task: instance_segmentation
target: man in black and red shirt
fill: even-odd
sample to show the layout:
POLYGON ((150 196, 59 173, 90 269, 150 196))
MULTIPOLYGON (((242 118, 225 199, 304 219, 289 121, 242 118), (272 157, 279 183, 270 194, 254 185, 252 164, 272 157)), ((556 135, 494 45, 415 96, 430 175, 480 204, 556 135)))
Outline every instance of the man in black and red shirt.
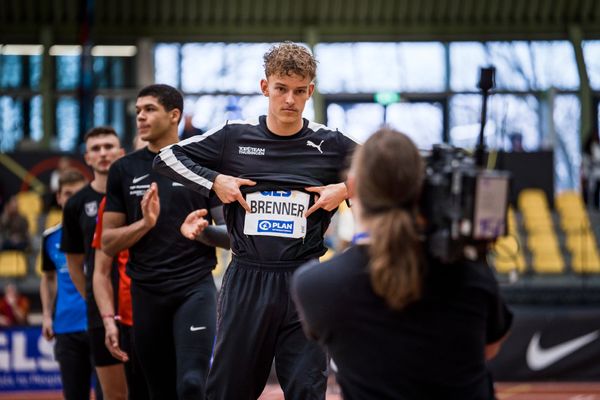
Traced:
POLYGON ((111 164, 123 155, 125 151, 121 148, 119 139, 114 129, 107 127, 97 127, 90 130, 84 137, 86 147, 85 158, 86 163, 93 169, 94 177, 93 181, 70 198, 63 209, 63 235, 61 241, 61 249, 66 255, 69 272, 72 280, 80 294, 86 299, 88 316, 88 329, 95 366, 106 399, 117 398, 122 398, 126 392, 125 377, 122 362, 111 355, 104 345, 105 334, 103 324, 93 295, 92 284, 94 265, 94 251, 91 246, 94 234, 99 203, 102 199, 106 190, 107 177, 111 164))
POLYGON ((95 250, 95 267, 93 281, 94 294, 101 315, 105 330, 105 345, 114 357, 124 362, 129 400, 144 400, 149 398, 146 382, 143 376, 141 366, 133 345, 133 322, 131 298, 131 279, 126 273, 126 267, 129 257, 129 253, 127 249, 120 251, 116 257, 108 256, 101 248, 101 239, 103 228, 102 222, 106 201, 106 196, 100 203, 98 213, 98 219, 92 245, 95 250), (118 284, 113 284, 115 268, 117 272, 118 284), (115 296, 117 305, 115 308, 115 296))

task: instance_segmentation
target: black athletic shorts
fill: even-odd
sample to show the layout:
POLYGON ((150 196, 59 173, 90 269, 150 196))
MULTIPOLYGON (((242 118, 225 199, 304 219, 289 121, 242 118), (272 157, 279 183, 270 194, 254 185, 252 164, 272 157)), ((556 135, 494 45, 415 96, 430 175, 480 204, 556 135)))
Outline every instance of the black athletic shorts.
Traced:
POLYGON ((121 363, 121 361, 113 357, 111 353, 108 350, 105 344, 105 330, 102 326, 101 328, 92 328, 88 331, 94 364, 95 367, 102 367, 115 365, 121 363))
POLYGON ((92 358, 90 352, 90 343, 88 334, 85 332, 56 334, 56 340, 54 350, 55 358, 59 364, 64 398, 67 400, 76 400, 89 398, 90 389, 92 385, 92 377, 93 369, 92 358))

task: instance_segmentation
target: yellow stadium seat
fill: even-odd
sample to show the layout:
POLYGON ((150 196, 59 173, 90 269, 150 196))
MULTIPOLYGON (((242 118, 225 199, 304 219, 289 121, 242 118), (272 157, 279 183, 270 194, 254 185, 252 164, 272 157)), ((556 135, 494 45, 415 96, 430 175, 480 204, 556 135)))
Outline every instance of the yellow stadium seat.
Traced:
POLYGON ((550 218, 540 218, 536 219, 530 218, 524 218, 523 222, 525 229, 529 234, 542 234, 546 233, 549 234, 554 232, 554 226, 550 218))
POLYGON ((564 191, 556 195, 555 202, 556 208, 560 210, 566 207, 578 207, 585 208, 584 203, 582 197, 580 193, 575 191, 564 191))
POLYGON ((585 218, 562 218, 560 222, 561 228, 567 233, 584 233, 589 231, 590 226, 590 222, 586 215, 585 218))
POLYGON ((533 255, 532 266, 535 272, 542 274, 558 274, 563 273, 565 268, 565 264, 562 255, 559 253, 548 252, 546 253, 534 253, 533 255))
POLYGON ((571 265, 574 272, 579 273, 600 273, 600 258, 597 253, 592 254, 578 255, 574 255, 571 261, 571 265))
POLYGON ((516 237, 510 236, 504 236, 498 238, 494 244, 493 247, 494 252, 502 256, 512 257, 513 256, 520 252, 521 248, 520 247, 520 243, 516 237))
POLYGON ((518 228, 518 226, 516 216, 514 210, 511 206, 509 206, 507 214, 507 228, 509 235, 513 235, 517 234, 518 228))
POLYGON ((502 274, 505 273, 509 273, 513 271, 524 272, 526 268, 524 257, 520 254, 513 258, 506 258, 496 257, 493 264, 497 272, 502 274))
POLYGON ((36 257, 35 266, 35 271, 37 275, 41 277, 42 275, 42 261, 41 250, 36 257))
POLYGON ((542 189, 536 188, 527 188, 522 190, 519 194, 518 202, 526 201, 531 200, 540 200, 545 201, 546 199, 545 193, 542 189))
POLYGON ((23 192, 19 192, 16 196, 19 213, 23 215, 28 221, 30 235, 36 235, 38 232, 38 219, 42 211, 43 204, 41 196, 37 193, 33 191, 25 191, 23 192))
POLYGON ((21 251, 11 250, 6 250, 4 251, 0 251, 0 277, 24 277, 27 273, 27 259, 25 253, 21 251))
POLYGON ((570 205, 566 205, 561 208, 557 208, 558 211, 561 216, 582 216, 587 215, 587 211, 586 211, 585 207, 582 206, 577 204, 578 205, 572 205, 568 204, 570 205))
POLYGON ((520 210, 524 218, 530 217, 535 218, 539 218, 543 217, 547 218, 551 218, 551 213, 549 209, 546 204, 536 204, 529 207, 523 208, 520 210))
POLYGON ((62 220, 62 210, 54 208, 48 212, 48 213, 46 217, 45 228, 47 229, 54 226, 58 225, 62 220))
POLYGON ((538 189, 525 189, 520 192, 518 199, 518 206, 521 211, 525 209, 533 209, 537 207, 544 206, 548 209, 548 204, 544 190, 538 189))
POLYGON ((518 238, 514 236, 505 236, 499 238, 494 244, 492 248, 495 255, 493 263, 498 273, 508 273, 514 271, 522 272, 525 270, 526 266, 518 238))
POLYGON ((41 196, 37 193, 33 191, 23 191, 16 194, 18 208, 20 213, 25 214, 30 213, 39 215, 42 211, 43 202, 41 196))
POLYGON ((557 252, 559 251, 559 245, 558 240, 556 236, 553 231, 542 234, 532 234, 528 236, 527 240, 528 248, 533 251, 542 252, 546 252, 554 250, 557 252))
POLYGON ((566 246, 568 250, 572 253, 576 253, 584 251, 591 249, 597 249, 597 242, 592 232, 588 230, 581 233, 577 233, 567 234, 566 239, 566 246))
POLYGON ((39 213, 38 215, 30 214, 24 214, 24 216, 27 220, 28 224, 28 229, 30 236, 33 236, 38 234, 38 225, 39 227, 38 221, 39 213))

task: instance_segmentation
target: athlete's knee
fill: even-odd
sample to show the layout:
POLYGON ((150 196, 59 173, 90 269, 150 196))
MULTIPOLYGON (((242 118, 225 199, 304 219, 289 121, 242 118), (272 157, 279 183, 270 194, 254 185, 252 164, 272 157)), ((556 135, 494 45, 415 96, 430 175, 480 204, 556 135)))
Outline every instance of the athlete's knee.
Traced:
POLYGON ((205 398, 206 381, 199 372, 192 371, 188 371, 183 375, 178 383, 177 391, 180 399, 192 399, 196 400, 205 398))

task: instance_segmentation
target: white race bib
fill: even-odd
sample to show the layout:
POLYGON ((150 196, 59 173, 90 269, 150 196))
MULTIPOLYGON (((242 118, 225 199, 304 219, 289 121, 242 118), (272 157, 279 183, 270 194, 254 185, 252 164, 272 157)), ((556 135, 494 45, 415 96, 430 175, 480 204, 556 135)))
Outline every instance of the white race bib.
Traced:
POLYGON ((303 214, 308 210, 310 195, 301 191, 294 190, 290 191, 263 191, 251 193, 246 196, 246 201, 251 209, 252 213, 246 213, 245 217, 244 234, 248 235, 271 236, 291 238, 301 238, 306 235, 307 221, 303 214))

